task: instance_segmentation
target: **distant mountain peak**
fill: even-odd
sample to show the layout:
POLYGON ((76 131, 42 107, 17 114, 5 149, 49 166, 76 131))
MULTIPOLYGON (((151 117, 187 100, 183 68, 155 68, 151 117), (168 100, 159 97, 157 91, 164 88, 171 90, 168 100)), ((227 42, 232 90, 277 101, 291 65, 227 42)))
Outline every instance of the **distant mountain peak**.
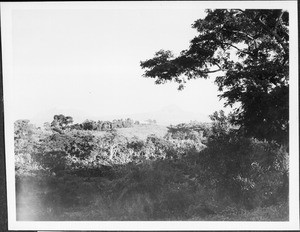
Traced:
POLYGON ((170 112, 183 112, 183 110, 181 108, 174 104, 171 104, 173 105, 169 105, 164 107, 159 111, 170 112))

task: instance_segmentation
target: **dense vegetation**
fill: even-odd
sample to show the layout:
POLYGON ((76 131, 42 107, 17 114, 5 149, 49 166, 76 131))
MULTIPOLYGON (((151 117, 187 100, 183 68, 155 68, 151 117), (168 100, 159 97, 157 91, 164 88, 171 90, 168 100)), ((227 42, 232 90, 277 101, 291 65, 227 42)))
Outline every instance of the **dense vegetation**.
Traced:
MULTIPOLYGON (((58 132, 53 128, 37 128, 27 120, 15 121, 15 152, 16 162, 17 214, 19 220, 288 220, 288 184, 287 180, 288 166, 288 154, 278 144, 245 137, 238 128, 230 123, 230 118, 221 111, 211 115, 212 123, 197 123, 181 124, 169 127, 164 137, 151 134, 142 139, 137 137, 126 137, 114 130, 103 132, 80 130, 70 127, 58 132)), ((135 131, 145 125, 135 125, 135 131)))
MULTIPOLYGON (((226 105, 233 107, 232 113, 226 116, 222 110, 211 115, 211 123, 193 123, 170 126, 164 136, 160 136, 156 133, 140 137, 135 136, 141 133, 126 133, 133 136, 124 136, 124 129, 137 131, 144 126, 130 120, 107 122, 96 122, 88 120, 80 124, 73 124, 72 118, 56 114, 52 123, 45 124, 45 129, 37 128, 25 120, 15 122, 15 146, 18 219, 25 220, 181 220, 288 220, 289 172, 288 158, 289 108, 289 13, 282 10, 235 10, 218 9, 206 11, 207 17, 195 21, 193 26, 199 33, 190 43, 190 47, 175 57, 171 51, 159 50, 154 58, 141 62, 141 66, 145 71, 144 77, 155 78, 155 83, 160 84, 172 81, 178 82, 181 90, 186 80, 198 78, 208 78, 210 73, 219 73, 215 80, 219 88, 221 98, 225 99, 226 105)), ((151 119, 149 124, 156 124, 151 119)))
MULTIPOLYGON (((123 119, 119 119, 111 121, 105 121, 97 120, 99 121, 90 120, 86 120, 82 123, 73 124, 73 118, 70 116, 65 116, 61 114, 60 115, 56 115, 55 114, 54 119, 51 123, 45 123, 45 127, 49 129, 50 128, 51 128, 60 133, 64 130, 69 129, 86 130, 90 130, 105 131, 118 128, 126 128, 133 127, 134 125, 138 125, 141 123, 138 121, 133 121, 132 119, 128 118, 124 120, 123 119)), ((149 124, 153 122, 150 119, 148 120, 149 124)))

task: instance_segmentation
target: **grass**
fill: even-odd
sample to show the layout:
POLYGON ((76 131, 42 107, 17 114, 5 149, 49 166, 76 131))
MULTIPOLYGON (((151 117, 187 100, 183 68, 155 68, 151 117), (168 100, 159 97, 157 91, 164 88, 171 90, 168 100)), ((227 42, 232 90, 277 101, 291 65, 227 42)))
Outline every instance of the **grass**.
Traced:
MULTIPOLYGON (((158 137, 164 137, 166 134, 168 130, 166 126, 159 125, 141 124, 139 125, 134 125, 133 127, 125 128, 117 128, 116 130, 118 134, 128 138, 136 137, 142 140, 146 140, 147 136, 154 134, 158 137)), ((90 131, 92 134, 98 137, 100 137, 104 136, 107 132, 105 131, 90 131)))
MULTIPOLYGON (((205 218, 205 220, 210 221, 288 221, 289 219, 289 208, 287 203, 282 203, 280 204, 267 207, 261 207, 251 210, 241 210, 233 209, 226 211, 222 214, 215 215, 205 218)), ((200 220, 197 217, 192 220, 200 220)))
MULTIPOLYGON (((86 221, 139 220, 145 221, 150 220, 185 220, 208 221, 284 221, 288 220, 288 207, 287 203, 274 202, 266 207, 259 207, 267 204, 257 204, 253 210, 245 210, 246 206, 240 201, 234 200, 230 191, 224 198, 218 195, 217 187, 211 182, 207 182, 202 179, 207 176, 201 171, 204 167, 197 164, 195 158, 202 154, 195 150, 184 150, 189 156, 176 157, 170 156, 166 159, 142 159, 138 162, 117 162, 116 158, 110 167, 104 167, 95 161, 95 157, 91 155, 91 161, 97 164, 91 167, 87 162, 80 163, 82 168, 78 170, 72 166, 52 173, 41 169, 35 169, 29 165, 30 172, 20 170, 16 176, 17 210, 17 220, 60 221, 77 221, 82 220, 86 221)), ((125 128, 117 129, 117 133, 127 138, 135 137, 144 140, 150 135, 154 134, 158 137, 163 137, 167 132, 167 127, 156 125, 138 125, 131 128, 125 128)), ((154 154, 157 158, 166 144, 155 137, 154 142, 145 143, 146 151, 143 155, 154 154), (154 143, 159 149, 153 149, 154 143)), ((117 150, 115 157, 122 158, 132 155, 122 143, 124 139, 116 142, 123 150, 117 150)), ((107 132, 92 131, 93 136, 100 137, 107 132)), ((273 183, 269 181, 274 186, 280 184, 276 177, 269 176, 270 180, 277 180, 273 183)), ((21 168, 30 162, 25 157, 23 163, 19 160, 21 168)), ((260 197, 259 188, 255 194, 260 197)), ((57 165, 57 159, 53 163, 57 165)), ((175 149, 169 150, 174 153, 175 149)))
POLYGON ((213 190, 204 188, 200 185, 195 186, 196 183, 188 183, 183 173, 160 160, 160 163, 147 164, 137 167, 128 166, 124 168, 121 175, 113 179, 103 176, 87 177, 65 172, 62 176, 37 175, 17 178, 17 220, 58 221, 120 221, 124 220, 133 221, 161 220, 226 221, 288 221, 288 207, 287 202, 267 207, 261 207, 251 210, 246 210, 234 204, 223 205, 215 200, 213 190))
POLYGON ((156 125, 152 125, 142 124, 140 125, 135 125, 134 127, 128 128, 121 128, 117 129, 118 133, 128 138, 137 137, 140 139, 144 140, 146 139, 148 135, 154 134, 158 137, 163 137, 167 132, 167 128, 166 126, 156 125))

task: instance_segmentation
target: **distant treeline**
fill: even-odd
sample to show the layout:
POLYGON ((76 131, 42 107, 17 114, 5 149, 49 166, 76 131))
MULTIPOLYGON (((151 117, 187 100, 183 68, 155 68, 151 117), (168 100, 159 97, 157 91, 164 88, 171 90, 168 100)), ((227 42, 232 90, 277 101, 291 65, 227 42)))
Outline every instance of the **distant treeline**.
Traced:
MULTIPOLYGON (((66 116, 62 114, 54 116, 54 120, 50 123, 46 123, 44 124, 45 128, 50 128, 55 130, 59 132, 61 132, 66 129, 85 130, 102 131, 106 131, 118 128, 129 128, 140 124, 140 122, 129 118, 125 119, 115 119, 112 121, 102 121, 100 120, 96 121, 92 120, 88 120, 88 119, 81 123, 79 123, 73 124, 73 118, 70 116, 66 116)), ((156 124, 155 120, 148 119, 146 122, 148 124, 156 124)))
POLYGON ((105 131, 118 128, 127 128, 132 127, 135 125, 139 125, 140 123, 139 121, 135 121, 129 118, 128 118, 124 120, 122 119, 116 119, 112 121, 102 121, 100 120, 96 121, 90 120, 86 120, 82 123, 78 124, 74 124, 70 126, 71 129, 84 130, 90 130, 105 131))

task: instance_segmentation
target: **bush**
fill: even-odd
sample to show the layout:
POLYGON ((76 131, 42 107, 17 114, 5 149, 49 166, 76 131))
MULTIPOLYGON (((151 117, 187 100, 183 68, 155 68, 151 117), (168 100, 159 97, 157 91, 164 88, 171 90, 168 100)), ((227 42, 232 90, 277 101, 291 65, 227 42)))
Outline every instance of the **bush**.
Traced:
POLYGON ((28 153, 22 154, 24 153, 19 153, 15 155, 15 166, 16 176, 20 176, 35 175, 35 174, 37 171, 42 169, 41 165, 33 159, 31 155, 28 153))
POLYGON ((212 118, 214 119, 212 126, 213 133, 208 139, 207 148, 200 152, 199 156, 194 157, 199 166, 199 175, 202 175, 203 184, 215 189, 219 192, 218 196, 220 199, 224 196, 229 196, 233 202, 238 204, 245 208, 250 209, 260 206, 275 204, 278 202, 280 189, 289 189, 284 184, 285 174, 288 170, 286 153, 275 143, 261 141, 251 138, 245 137, 242 130, 234 127, 230 125, 230 117, 226 117, 223 113, 222 115, 214 114, 212 118), (285 160, 285 164, 281 161, 285 160))
POLYGON ((31 121, 27 120, 17 120, 14 124, 14 151, 15 155, 20 154, 29 154, 34 153, 38 144, 38 137, 41 133, 34 125, 29 123, 31 121))
POLYGON ((200 199, 195 187, 196 183, 185 176, 184 172, 172 163, 175 161, 165 160, 160 160, 152 161, 148 160, 136 165, 133 163, 126 165, 123 170, 123 173, 118 180, 113 180, 110 191, 112 197, 111 201, 123 210, 132 211, 134 205, 141 204, 140 207, 135 209, 140 213, 135 212, 134 215, 140 215, 139 219, 146 220, 160 220, 164 219, 171 220, 175 220, 179 218, 183 218, 188 216, 188 209, 195 201, 200 199))
POLYGON ((82 160, 90 156, 95 146, 95 137, 89 133, 78 131, 71 131, 61 134, 57 133, 51 134, 40 139, 39 143, 34 151, 32 151, 31 156, 35 162, 36 162, 43 168, 55 173, 59 171, 72 169, 76 160, 78 159, 82 160))
POLYGON ((288 199, 288 154, 286 150, 274 142, 259 141, 245 136, 242 129, 232 126, 229 118, 223 113, 215 113, 212 117, 213 122, 209 124, 182 124, 169 128, 169 134, 163 138, 152 134, 144 140, 134 137, 130 139, 121 135, 115 130, 100 133, 81 130, 65 130, 61 133, 53 133, 53 131, 41 131, 30 125, 28 121, 21 121, 15 124, 15 154, 18 185, 22 182, 22 186, 26 186, 28 176, 35 181, 32 202, 38 199, 39 204, 45 203, 46 207, 44 212, 36 211, 42 215, 55 219, 60 215, 62 219, 79 218, 82 209, 87 220, 93 218, 101 220, 183 220, 193 218, 200 220, 230 220, 234 218, 240 219, 248 216, 254 219, 279 218, 279 212, 287 213, 285 205, 288 199), (92 205, 97 205, 100 209, 95 209, 92 205), (257 217, 253 217, 255 212, 259 213, 257 217))

